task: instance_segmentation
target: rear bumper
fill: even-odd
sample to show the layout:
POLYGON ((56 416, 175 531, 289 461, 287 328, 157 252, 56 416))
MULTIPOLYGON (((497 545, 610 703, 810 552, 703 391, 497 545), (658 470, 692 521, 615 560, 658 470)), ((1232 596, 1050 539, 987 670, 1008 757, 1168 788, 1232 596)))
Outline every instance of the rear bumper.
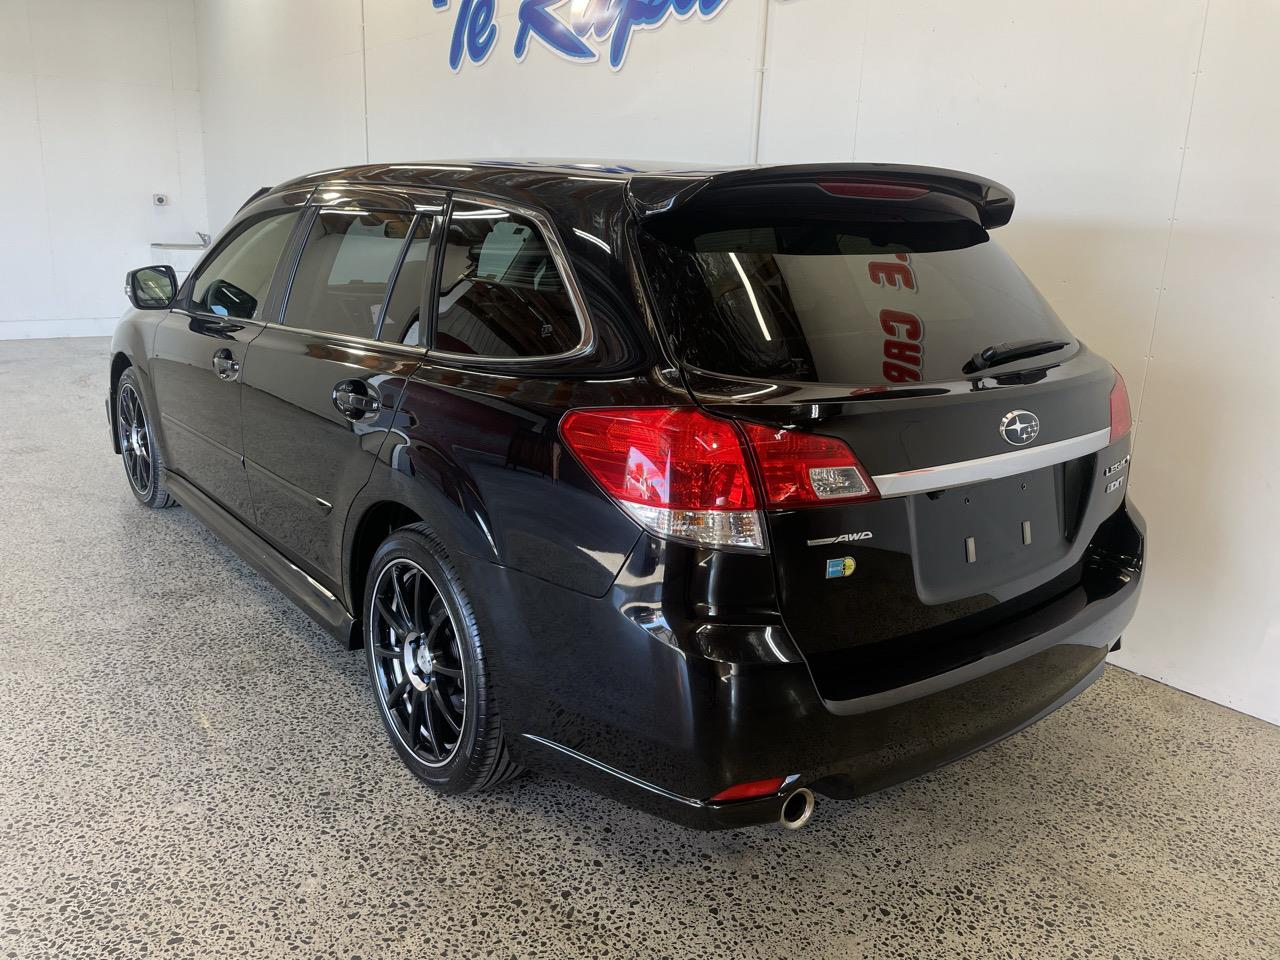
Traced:
POLYGON ((1133 616, 1140 591, 1140 581, 1136 579, 1111 598, 1088 604, 1070 620, 1020 643, 956 669, 890 690, 848 700, 822 700, 831 713, 844 716, 877 713, 957 687, 986 676, 998 674, 1024 661, 1061 646, 1082 647, 1087 650, 1102 649, 1107 652, 1133 616))
MULTIPOLYGON (((504 573, 531 621, 522 682, 537 685, 504 702, 504 713, 521 704, 514 726, 522 762, 591 786, 628 804, 699 829, 723 829, 776 820, 788 793, 801 785, 837 799, 863 795, 912 778, 1008 737, 1069 702, 1101 675, 1106 655, 1134 614, 1141 587, 1142 521, 1130 507, 1116 515, 1132 532, 1130 553, 1107 561, 1108 587, 1072 604, 1073 615, 1023 641, 944 674, 854 700, 823 701, 803 661, 733 661, 703 654, 692 639, 644 631, 621 615, 617 598, 549 597, 547 584, 504 573), (779 776, 792 778, 780 794, 756 800, 716 805, 705 800, 731 785, 779 776), (572 678, 541 673, 568 649, 575 651, 572 678), (561 628, 548 646, 538 621, 552 618, 561 628), (584 644, 565 639, 563 627, 573 623, 584 644)), ((513 676, 506 664, 499 676, 513 676)))
MULTIPOLYGON (((1083 657, 1053 658, 988 675, 988 683, 955 690, 949 695, 869 718, 873 725, 844 741, 826 742, 827 755, 806 758, 816 766, 792 779, 778 794, 755 800, 718 804, 692 798, 644 781, 556 743, 525 735, 558 757, 551 762, 566 779, 588 783, 599 792, 688 827, 705 830, 731 829, 779 821, 786 798, 801 785, 832 798, 850 799, 910 780, 1007 738, 1063 707, 1103 675, 1107 646, 1083 657), (1021 693, 1016 702, 995 702, 991 695, 1021 693), (1019 680, 1032 679, 1032 691, 1022 691, 1019 680), (868 734, 879 742, 869 744, 868 734)), ((776 770, 799 764, 797 752, 778 753, 776 770)), ((729 780, 748 783, 752 775, 729 773, 729 780)))
POLYGON ((882 704, 857 702, 856 711, 842 718, 865 727, 863 735, 879 733, 881 744, 858 750, 815 771, 814 790, 839 799, 863 795, 915 777, 981 749, 1026 728, 1075 698, 1102 675, 1105 657, 1133 616, 1141 586, 1136 580, 1121 593, 1091 605, 1070 622, 1016 647, 925 683, 894 691, 891 702, 887 694, 865 699, 882 704))

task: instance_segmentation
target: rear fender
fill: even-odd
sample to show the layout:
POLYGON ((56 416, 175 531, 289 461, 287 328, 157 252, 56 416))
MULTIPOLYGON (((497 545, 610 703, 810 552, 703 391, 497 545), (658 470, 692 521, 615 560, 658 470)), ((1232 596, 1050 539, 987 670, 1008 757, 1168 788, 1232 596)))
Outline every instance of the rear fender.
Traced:
POLYGON ((414 475, 411 462, 407 454, 408 438, 393 430, 382 444, 378 461, 368 482, 354 500, 348 514, 343 533, 344 576, 343 589, 350 610, 358 617, 361 599, 351 567, 357 533, 365 516, 381 503, 395 503, 425 520, 451 557, 465 556, 492 563, 498 562, 496 550, 488 534, 488 521, 483 505, 468 496, 451 497, 442 489, 414 475))

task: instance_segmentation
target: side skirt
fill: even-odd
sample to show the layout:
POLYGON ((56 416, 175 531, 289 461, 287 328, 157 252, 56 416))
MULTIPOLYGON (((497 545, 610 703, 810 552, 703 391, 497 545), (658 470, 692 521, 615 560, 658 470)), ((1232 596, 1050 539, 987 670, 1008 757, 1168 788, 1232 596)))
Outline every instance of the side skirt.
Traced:
POLYGON ((278 588, 298 607, 334 637, 353 649, 355 622, 339 598, 282 555, 272 546, 185 479, 170 472, 166 478, 166 485, 174 497, 246 562, 278 588))

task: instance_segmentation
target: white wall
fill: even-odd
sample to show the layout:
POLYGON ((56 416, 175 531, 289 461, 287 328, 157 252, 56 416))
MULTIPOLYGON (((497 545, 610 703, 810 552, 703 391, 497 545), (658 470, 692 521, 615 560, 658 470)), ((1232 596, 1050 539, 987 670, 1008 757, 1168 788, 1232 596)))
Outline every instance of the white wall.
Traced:
POLYGON ((499 41, 488 62, 452 73, 445 63, 457 2, 443 13, 426 0, 198 0, 210 213, 217 227, 255 187, 306 171, 363 160, 438 159, 471 155, 619 157, 734 162, 832 159, 926 163, 972 170, 1005 182, 1019 195, 1015 221, 998 235, 1076 332, 1118 365, 1129 383, 1138 421, 1131 489, 1152 530, 1145 598, 1117 663, 1273 721, 1280 719, 1280 509, 1273 493, 1280 411, 1268 383, 1280 362, 1280 187, 1270 167, 1280 145, 1280 114, 1270 102, 1280 85, 1280 63, 1271 42, 1280 32, 1280 5, 1266 0, 1117 0, 1028 4, 1019 0, 919 0, 908 5, 854 0, 731 0, 712 22, 673 23, 635 37, 624 69, 566 62, 535 45, 521 65, 512 60, 516 0, 499 0, 499 41))
POLYGON ((1269 0, 1214 0, 1205 29, 1191 114, 1143 393, 1142 426, 1137 439, 1142 498, 1162 544, 1133 645, 1120 662, 1217 701, 1280 723, 1280 507, 1276 479, 1280 466, 1280 407, 1274 384, 1280 359, 1280 186, 1273 173, 1280 146, 1280 116, 1272 101, 1280 83, 1280 65, 1273 41, 1280 29, 1280 6, 1269 0))
POLYGON ((195 231, 207 231, 193 3, 189 0, 0 0, 0 180, 6 184, 5 229, 0 232, 0 338, 108 334, 127 305, 122 291, 125 270, 152 262, 150 242, 196 242, 195 231), (171 204, 160 209, 152 205, 153 193, 167 194, 171 204))
POLYGON ((210 220, 216 233, 255 190, 312 170, 361 162, 366 160, 361 12, 361 0, 217 0, 198 4, 201 103, 205 126, 206 167, 215 172, 207 178, 210 220))

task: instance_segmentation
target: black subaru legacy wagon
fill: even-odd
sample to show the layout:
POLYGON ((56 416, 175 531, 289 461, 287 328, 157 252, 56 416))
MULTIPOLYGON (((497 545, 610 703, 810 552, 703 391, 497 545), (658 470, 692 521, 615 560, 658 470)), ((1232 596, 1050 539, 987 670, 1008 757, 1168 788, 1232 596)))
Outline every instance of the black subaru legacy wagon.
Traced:
POLYGON ((365 655, 376 703, 393 747, 417 776, 446 794, 489 788, 528 767, 582 782, 633 805, 699 828, 809 821, 816 794, 847 799, 897 783, 1006 737, 1063 705, 1095 680, 1136 607, 1145 525, 1126 497, 1131 421, 1125 385, 1115 370, 1073 336, 989 234, 1013 215, 1012 192, 985 178, 929 167, 851 164, 684 170, 630 164, 455 162, 357 166, 307 176, 255 194, 183 282, 165 265, 134 270, 126 282, 132 305, 112 341, 108 409, 112 440, 137 500, 149 508, 181 503, 330 632, 365 655))

